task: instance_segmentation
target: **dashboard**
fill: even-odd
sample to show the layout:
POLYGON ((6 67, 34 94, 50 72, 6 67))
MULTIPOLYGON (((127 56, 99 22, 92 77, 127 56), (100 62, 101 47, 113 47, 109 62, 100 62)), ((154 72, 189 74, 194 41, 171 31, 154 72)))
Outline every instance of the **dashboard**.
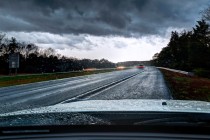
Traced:
POLYGON ((1 128, 1 134, 0 139, 4 139, 9 140, 13 139, 30 140, 28 139, 35 140, 70 140, 108 140, 122 140, 129 139, 134 140, 138 139, 143 140, 143 139, 152 140, 168 139, 175 140, 181 140, 185 139, 187 140, 194 139, 205 140, 210 139, 210 127, 203 127, 199 126, 199 127, 190 126, 185 127, 173 126, 155 126, 151 125, 147 126, 123 126, 125 125, 119 126, 114 125, 106 126, 100 125, 84 126, 80 126, 48 126, 40 127, 42 126, 26 127, 21 127, 19 128, 15 127, 5 128, 1 128))

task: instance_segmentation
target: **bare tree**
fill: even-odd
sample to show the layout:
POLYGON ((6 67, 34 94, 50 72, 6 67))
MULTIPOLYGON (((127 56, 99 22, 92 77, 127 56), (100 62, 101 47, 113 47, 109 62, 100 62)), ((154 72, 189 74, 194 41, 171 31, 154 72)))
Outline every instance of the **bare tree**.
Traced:
POLYGON ((47 57, 52 56, 50 55, 54 56, 55 54, 55 50, 51 48, 47 48, 49 49, 44 50, 44 56, 47 57))

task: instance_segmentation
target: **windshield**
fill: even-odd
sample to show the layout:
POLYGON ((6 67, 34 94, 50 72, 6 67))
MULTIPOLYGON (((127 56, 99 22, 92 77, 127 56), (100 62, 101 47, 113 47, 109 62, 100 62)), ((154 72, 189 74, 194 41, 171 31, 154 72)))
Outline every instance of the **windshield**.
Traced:
POLYGON ((94 124, 145 124, 152 123, 182 121, 191 123, 200 120, 210 122, 210 8, 208 0, 187 0, 181 1, 171 0, 67 0, 0 0, 0 127, 5 126, 57 125, 94 124), (190 114, 187 118, 183 118, 185 113, 190 114))

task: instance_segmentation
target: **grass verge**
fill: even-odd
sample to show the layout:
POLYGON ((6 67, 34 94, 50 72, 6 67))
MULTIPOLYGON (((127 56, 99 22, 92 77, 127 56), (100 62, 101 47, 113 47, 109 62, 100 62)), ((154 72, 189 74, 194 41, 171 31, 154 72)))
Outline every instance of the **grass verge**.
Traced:
POLYGON ((182 74, 161 69, 160 70, 163 74, 166 81, 172 93, 172 97, 175 99, 180 100, 195 100, 206 101, 210 102, 210 80, 208 79, 195 76, 189 76, 182 74))
POLYGON ((0 87, 3 87, 16 85, 32 83, 37 82, 52 80, 60 79, 65 78, 80 76, 95 74, 109 72, 116 71, 116 69, 112 69, 108 70, 92 71, 70 72, 68 73, 56 73, 40 74, 32 75, 10 76, 0 77, 0 87))

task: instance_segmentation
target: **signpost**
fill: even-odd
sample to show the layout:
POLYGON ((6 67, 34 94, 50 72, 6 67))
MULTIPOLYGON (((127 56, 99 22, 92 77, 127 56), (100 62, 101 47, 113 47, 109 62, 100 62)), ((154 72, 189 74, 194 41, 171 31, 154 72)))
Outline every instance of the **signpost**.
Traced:
POLYGON ((10 73, 12 69, 15 69, 15 74, 17 74, 17 70, 19 67, 19 53, 11 53, 13 54, 9 54, 9 65, 10 73))

